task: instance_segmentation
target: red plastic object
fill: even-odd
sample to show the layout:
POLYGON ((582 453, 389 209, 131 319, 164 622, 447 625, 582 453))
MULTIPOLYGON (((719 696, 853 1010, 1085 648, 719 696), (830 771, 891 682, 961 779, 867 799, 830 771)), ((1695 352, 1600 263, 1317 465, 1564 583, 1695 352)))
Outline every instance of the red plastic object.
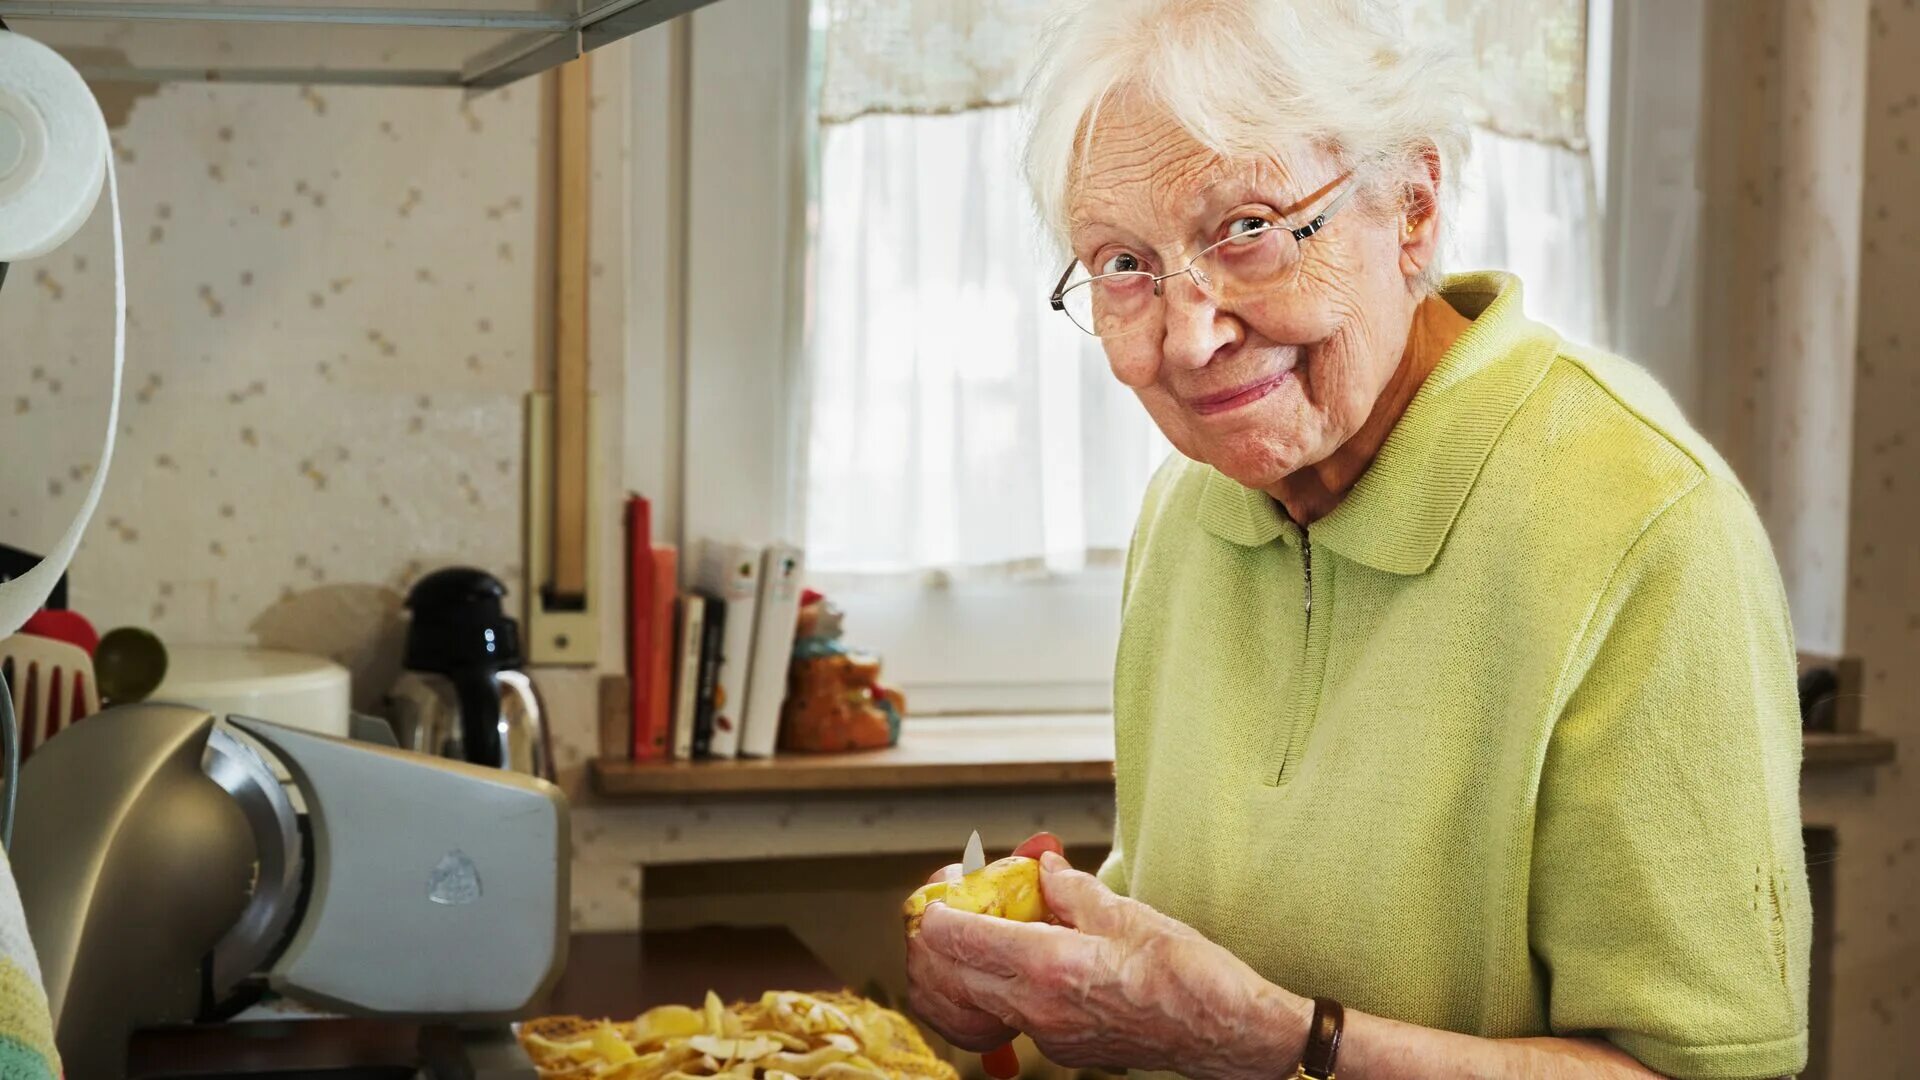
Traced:
POLYGON ((91 657, 97 649, 100 635, 86 618, 78 613, 70 610, 41 609, 28 618, 21 628, 21 632, 68 643, 79 647, 91 657))
MULTIPOLYGON (((1010 1042, 982 1054, 983 1071, 996 1080, 1014 1080, 1020 1075, 1021 1067, 1017 1053, 1010 1042)), ((1054 834, 1043 832, 1035 834, 1016 848, 1013 855, 1037 859, 1048 850, 1064 855, 1063 844, 1054 834)))
POLYGON ((982 1064, 985 1072, 998 1080, 1013 1080, 1020 1075, 1021 1068, 1018 1056, 1011 1042, 985 1052, 982 1056, 982 1064))

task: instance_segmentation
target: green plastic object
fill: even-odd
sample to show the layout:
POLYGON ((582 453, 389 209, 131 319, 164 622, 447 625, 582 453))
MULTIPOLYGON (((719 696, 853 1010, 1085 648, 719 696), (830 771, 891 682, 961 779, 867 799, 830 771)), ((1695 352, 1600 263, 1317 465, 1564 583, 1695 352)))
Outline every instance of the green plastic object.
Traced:
POLYGON ((168 669, 168 655, 163 643, 152 631, 138 627, 119 627, 102 636, 94 655, 95 678, 104 703, 119 705, 145 700, 162 682, 168 669))

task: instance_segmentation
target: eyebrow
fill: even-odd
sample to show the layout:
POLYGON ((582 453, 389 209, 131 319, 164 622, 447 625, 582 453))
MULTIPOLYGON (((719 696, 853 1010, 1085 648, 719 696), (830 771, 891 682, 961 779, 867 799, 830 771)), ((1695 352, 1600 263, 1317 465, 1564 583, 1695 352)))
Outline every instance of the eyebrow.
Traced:
MULTIPOLYGON (((1282 218, 1293 218, 1323 199, 1353 175, 1353 170, 1347 169, 1336 174, 1318 187, 1286 205, 1269 204, 1282 218)), ((1264 185, 1258 180, 1249 180, 1239 174, 1223 178, 1199 192, 1198 202, 1204 206, 1219 188, 1241 193, 1243 197, 1222 201, 1231 202, 1267 201, 1260 197, 1264 185)))
MULTIPOLYGON (((1194 213, 1205 214, 1210 206, 1263 200, 1261 194, 1262 183, 1257 179, 1250 179, 1241 172, 1218 179, 1196 193, 1193 204, 1199 208, 1194 213), (1232 199, 1216 199, 1215 194, 1223 189, 1239 195, 1232 199)), ((1290 222, 1354 177, 1354 170, 1348 169, 1333 176, 1317 188, 1287 205, 1272 207, 1278 216, 1290 222)), ((1104 221, 1087 221, 1070 224, 1068 234, 1070 249, 1077 237, 1087 231, 1105 229, 1132 236, 1132 231, 1104 221)))

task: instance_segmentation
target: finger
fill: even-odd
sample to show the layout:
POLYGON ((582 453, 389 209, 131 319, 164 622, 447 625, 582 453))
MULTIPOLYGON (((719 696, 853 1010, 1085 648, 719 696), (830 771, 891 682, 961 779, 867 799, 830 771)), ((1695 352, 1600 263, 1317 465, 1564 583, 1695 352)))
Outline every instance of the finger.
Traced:
POLYGON ((1014 1031, 994 1015, 971 1004, 968 990, 957 965, 915 943, 909 947, 907 967, 910 1007, 916 1015, 955 1045, 973 1049, 997 1044, 1013 1037, 1014 1031))
POLYGON ((958 881, 963 875, 960 863, 953 863, 942 867, 927 879, 927 884, 958 881))
MULTIPOLYGON (((990 1018, 991 1022, 977 1029, 981 1036, 1004 1033, 1001 1043, 1017 1034, 1025 1020, 1033 991, 1022 978, 1005 976, 955 963, 948 963, 940 974, 929 981, 929 987, 943 987, 942 996, 978 1016, 990 1018)), ((985 1049, 998 1043, 987 1042, 981 1046, 968 1045, 969 1049, 985 1049)))
POLYGON ((907 1005, 915 1017, 955 1046, 976 1051, 1004 1043, 1018 1034, 990 1014, 961 1005, 930 991, 911 989, 907 1005))
POLYGON ((1018 1032, 991 1014, 956 1004, 937 995, 910 994, 909 1005, 916 1016, 953 1045, 976 1053, 1003 1044, 1018 1036, 1018 1032))
POLYGON ((1048 907, 1062 924, 1085 932, 1108 936, 1118 933, 1124 924, 1127 902, 1108 888, 1095 876, 1073 869, 1060 854, 1048 853, 1041 856, 1041 885, 1048 907))
POLYGON ((955 910, 942 902, 928 905, 916 943, 962 967, 1006 978, 1024 977, 1046 962, 1064 942, 1079 936, 1074 931, 1050 924, 1017 922, 996 917, 955 910))
POLYGON ((1043 831, 1035 834, 1014 849, 1012 855, 1038 859, 1043 852, 1050 851, 1064 856, 1064 845, 1053 833, 1043 831))

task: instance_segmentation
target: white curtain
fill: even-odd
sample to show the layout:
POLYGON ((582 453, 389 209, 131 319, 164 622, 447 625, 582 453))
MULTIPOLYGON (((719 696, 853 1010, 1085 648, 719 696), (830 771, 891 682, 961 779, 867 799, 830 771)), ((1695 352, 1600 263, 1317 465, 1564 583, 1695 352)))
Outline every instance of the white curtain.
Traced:
MULTIPOLYGON (((1052 13, 1052 0, 816 0, 816 16, 822 27, 819 117, 824 124, 841 123, 872 114, 937 114, 1017 103, 1033 58, 1032 51, 1052 13)), ((1452 37, 1476 68, 1468 104, 1472 122, 1507 135, 1581 150, 1586 147, 1586 49, 1589 0, 1393 0, 1409 32, 1423 38, 1452 37)))
MULTIPOLYGON (((1011 100, 1040 0, 822 0, 825 13, 818 183, 811 284, 805 520, 810 566, 820 575, 918 583, 952 576, 1061 574, 1120 559, 1146 483, 1169 449, 1131 394, 1111 378, 1098 345, 1048 306, 1046 296, 1063 266, 1044 244, 1018 171, 1019 111, 995 103, 1011 100)), ((1584 135, 1584 0, 1418 0, 1409 18, 1443 18, 1469 31, 1486 80, 1481 108, 1516 120, 1504 134, 1480 128, 1459 189, 1448 266, 1513 270, 1526 282, 1528 310, 1572 338, 1603 343, 1592 175, 1584 135)))
POLYGON ((886 575, 1068 572, 1124 552, 1144 484, 1168 448, 1135 400, 1110 376, 1098 344, 1049 307, 1045 298, 1062 267, 1048 259, 1017 168, 1020 119, 1016 109, 998 108, 938 116, 875 115, 822 129, 814 284, 806 543, 812 568, 824 573, 886 575))
POLYGON ((1498 269, 1516 273, 1525 287, 1525 308, 1530 316, 1553 327, 1567 338, 1587 344, 1606 345, 1600 252, 1601 235, 1590 156, 1561 145, 1511 137, 1484 129, 1474 130, 1469 160, 1462 171, 1452 227, 1444 249, 1448 269, 1498 269))

